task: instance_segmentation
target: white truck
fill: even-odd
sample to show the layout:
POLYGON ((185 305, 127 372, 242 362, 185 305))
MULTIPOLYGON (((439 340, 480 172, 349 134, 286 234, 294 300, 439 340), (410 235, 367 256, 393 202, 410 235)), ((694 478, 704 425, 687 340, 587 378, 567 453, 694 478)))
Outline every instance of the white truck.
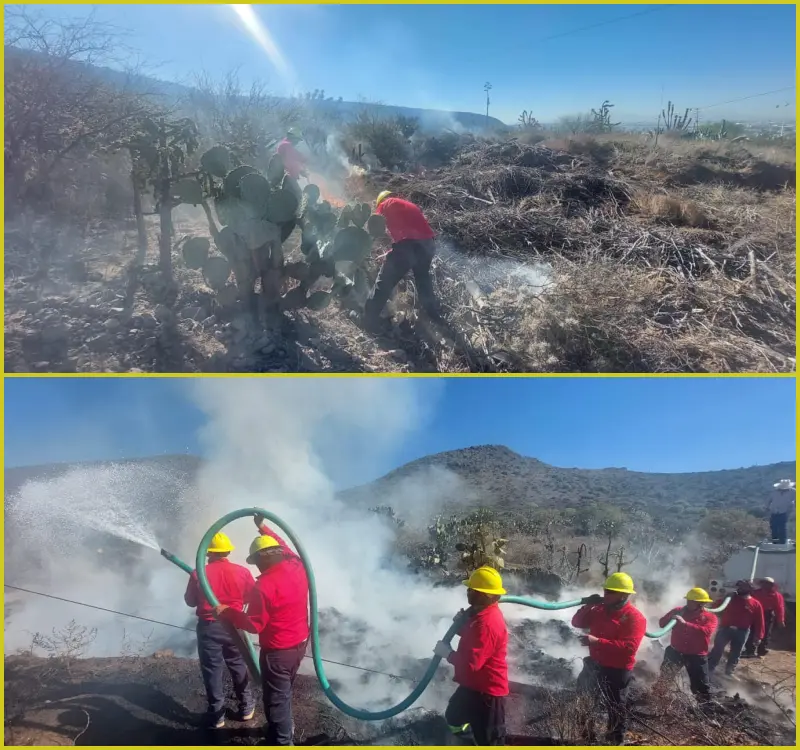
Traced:
POLYGON ((796 584, 796 545, 794 540, 788 540, 786 544, 777 544, 766 542, 749 546, 733 554, 724 565, 720 575, 710 581, 709 592, 714 599, 735 590, 736 580, 756 580, 767 577, 773 578, 779 591, 783 594, 786 604, 787 626, 793 629, 795 620, 796 584))

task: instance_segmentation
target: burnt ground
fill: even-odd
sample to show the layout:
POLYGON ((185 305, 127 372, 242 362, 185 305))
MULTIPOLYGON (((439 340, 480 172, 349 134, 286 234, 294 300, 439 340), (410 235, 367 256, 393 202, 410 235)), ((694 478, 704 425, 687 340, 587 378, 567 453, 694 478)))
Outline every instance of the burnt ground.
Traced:
MULTIPOLYGON (((165 746, 262 744, 263 714, 259 705, 254 722, 246 725, 231 719, 224 730, 208 730, 201 725, 205 706, 203 687, 196 661, 175 657, 169 652, 159 652, 149 657, 79 659, 68 663, 28 656, 12 656, 5 659, 5 745, 154 745, 165 746)), ((775 719, 779 715, 751 705, 738 697, 721 699, 722 704, 714 716, 702 716, 682 694, 668 686, 659 691, 637 683, 631 694, 631 743, 642 745, 794 745, 792 726, 775 719)), ((314 676, 301 675, 296 682, 294 705, 297 744, 447 745, 448 735, 443 716, 414 708, 392 721, 375 724, 350 720, 327 702, 314 676)), ((509 744, 584 744, 579 727, 587 721, 585 711, 568 691, 556 691, 514 683, 508 706, 509 744)), ((754 680, 743 674, 741 686, 753 690, 754 680)), ((763 667, 770 663, 772 654, 759 664, 763 667)), ((236 709, 231 695, 230 710, 236 709)))
MULTIPOLYGON (((762 158, 735 144, 704 145, 675 143, 657 148, 618 133, 612 141, 571 139, 530 146, 516 141, 466 146, 448 166, 418 174, 375 172, 347 187, 348 198, 370 201, 386 186, 420 204, 442 242, 433 273, 447 323, 435 326, 417 313, 413 281, 404 279, 387 310, 392 324, 378 337, 357 326, 351 309, 337 301, 323 311, 295 310, 270 323, 253 321, 242 305, 217 298, 198 271, 190 270, 181 259, 179 244, 187 237, 209 235, 203 211, 182 206, 174 212, 173 281, 167 284, 158 270, 158 224, 153 216, 146 216, 147 247, 139 251, 135 221, 129 217, 88 220, 76 226, 70 220, 8 212, 4 234, 5 369, 9 372, 700 372, 786 372, 795 370, 795 168, 793 152, 762 158)), ((381 239, 364 270, 372 281, 387 244, 381 239)), ((288 260, 299 259, 299 231, 284 244, 288 260)))

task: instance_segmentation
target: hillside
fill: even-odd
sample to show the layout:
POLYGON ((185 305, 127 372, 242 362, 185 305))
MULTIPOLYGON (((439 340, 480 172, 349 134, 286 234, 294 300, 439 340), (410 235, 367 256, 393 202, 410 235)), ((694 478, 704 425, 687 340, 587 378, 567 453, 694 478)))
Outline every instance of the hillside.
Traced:
MULTIPOLYGON (((434 132, 444 129, 474 132, 507 130, 508 126, 496 118, 476 113, 412 107, 384 103, 341 101, 332 97, 322 100, 305 101, 305 105, 312 112, 334 115, 346 122, 352 119, 360 112, 367 108, 380 118, 399 116, 418 119, 421 130, 434 132)), ((74 63, 96 75, 101 82, 117 87, 124 87, 135 92, 154 97, 166 106, 179 108, 197 91, 193 86, 145 75, 130 75, 122 71, 103 66, 86 66, 80 63, 74 63)), ((6 59, 16 56, 36 56, 32 52, 8 46, 5 50, 6 59)), ((285 97, 274 96, 274 103, 279 106, 292 100, 285 97)))
MULTIPOLYGON (((436 511, 442 505, 460 509, 481 506, 506 514, 520 514, 533 507, 578 509, 592 503, 607 503, 624 509, 639 508, 656 517, 664 515, 695 515, 705 510, 724 507, 762 510, 771 485, 780 478, 795 476, 796 462, 787 462, 721 471, 663 474, 627 471, 624 467, 593 470, 551 466, 535 458, 523 456, 504 446, 486 445, 433 454, 401 466, 373 482, 339 493, 346 502, 365 507, 396 502, 398 513, 403 516, 401 495, 407 494, 409 487, 425 486, 436 498, 436 511)), ((54 478, 75 466, 138 465, 170 476, 173 489, 189 485, 201 465, 201 459, 193 456, 176 455, 115 462, 99 462, 83 464, 55 464, 5 469, 5 490, 7 498, 17 492, 26 481, 54 478)), ((415 508, 425 507, 417 501, 415 508)))

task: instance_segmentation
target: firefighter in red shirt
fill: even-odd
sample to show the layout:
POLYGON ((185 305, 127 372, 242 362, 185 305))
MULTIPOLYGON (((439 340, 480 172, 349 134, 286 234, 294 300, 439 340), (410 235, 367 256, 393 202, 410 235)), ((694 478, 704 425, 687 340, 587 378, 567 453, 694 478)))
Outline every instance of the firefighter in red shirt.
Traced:
POLYGON ((460 631, 458 648, 454 650, 444 641, 437 642, 434 652, 454 666, 454 680, 459 686, 451 698, 445 713, 445 718, 452 732, 463 739, 472 739, 476 745, 505 745, 505 701, 509 691, 507 653, 508 633, 505 621, 499 607, 499 598, 507 592, 503 589, 501 575, 488 565, 477 569, 464 584, 468 587, 467 596, 469 607, 455 618, 465 623, 460 631))
POLYGON ((306 165, 306 159, 297 149, 297 145, 302 139, 301 134, 292 127, 287 133, 286 136, 277 146, 276 153, 281 156, 286 174, 290 177, 296 180, 301 176, 307 176, 306 165))
POLYGON ((769 642, 774 626, 785 627, 785 604, 783 595, 776 588, 774 579, 768 577, 760 580, 758 589, 753 592, 752 596, 762 607, 764 615, 764 627, 763 636, 757 647, 754 636, 755 631, 751 630, 744 650, 743 657, 751 658, 757 655, 761 657, 767 655, 769 648, 769 642))
MULTIPOLYGON (((752 631, 753 640, 756 645, 761 639, 764 631, 764 618, 762 605, 752 596, 753 585, 748 581, 741 580, 736 583, 737 591, 721 614, 720 623, 709 658, 709 674, 713 673, 723 656, 726 646, 730 645, 726 666, 726 673, 729 677, 733 674, 749 635, 752 631)), ((721 600, 715 603, 715 608, 722 604, 721 600)))
POLYGON ((713 602, 706 591, 700 588, 692 588, 686 595, 686 606, 671 610, 659 620, 659 626, 663 628, 671 621, 676 621, 672 631, 670 644, 665 650, 661 671, 663 676, 673 676, 684 666, 690 679, 690 689, 700 703, 707 703, 710 699, 710 691, 708 667, 708 654, 712 637, 717 625, 717 617, 706 610, 706 605, 713 602))
MULTIPOLYGON (((198 654, 208 702, 208 717, 212 727, 221 728, 225 726, 225 710, 224 667, 230 672, 240 711, 240 721, 250 721, 254 715, 254 702, 246 664, 228 627, 215 619, 213 610, 200 589, 196 571, 192 571, 184 597, 185 604, 195 608, 198 621, 196 630, 198 654)), ((206 574, 211 588, 218 599, 223 605, 241 609, 255 584, 252 574, 243 566, 231 563, 227 558, 234 547, 227 535, 221 532, 213 536, 207 552, 206 574)))
POLYGON ((301 560, 278 535, 263 524, 263 518, 257 516, 255 520, 261 534, 251 545, 247 562, 257 566, 261 574, 257 579, 247 602, 247 613, 232 607, 219 606, 216 611, 217 616, 231 623, 239 629, 258 634, 260 649, 260 666, 264 707, 267 723, 266 741, 270 745, 293 745, 292 688, 304 655, 310 632, 308 609, 309 586, 307 576, 301 560))
POLYGON ((635 593, 632 579, 629 575, 620 572, 611 575, 604 583, 604 594, 586 597, 583 601, 584 606, 576 612, 572 620, 573 627, 590 630, 588 634, 580 638, 582 644, 589 647, 589 656, 584 659, 584 667, 578 678, 578 691, 592 694, 603 701, 608 712, 607 741, 616 744, 623 744, 626 728, 625 694, 630 682, 637 652, 645 635, 646 623, 644 615, 629 602, 629 597, 635 593))
POLYGON ((394 289, 409 270, 413 272, 420 303, 430 318, 436 321, 442 320, 434 291, 431 270, 431 264, 436 252, 435 235, 420 209, 415 204, 394 196, 390 191, 383 191, 377 196, 376 213, 385 218, 387 231, 392 241, 392 247, 379 271, 375 284, 365 305, 364 315, 365 325, 375 331, 380 327, 380 316, 394 289))

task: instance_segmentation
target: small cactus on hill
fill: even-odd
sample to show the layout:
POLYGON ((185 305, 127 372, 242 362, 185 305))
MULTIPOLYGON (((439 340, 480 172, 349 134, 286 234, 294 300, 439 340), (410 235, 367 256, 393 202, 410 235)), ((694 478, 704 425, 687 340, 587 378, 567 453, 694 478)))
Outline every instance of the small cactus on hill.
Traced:
POLYGON ((597 133, 604 133, 611 132, 613 128, 619 125, 619 122, 615 123, 611 122, 610 110, 615 106, 606 99, 602 104, 599 110, 592 108, 591 112, 593 119, 589 126, 590 132, 597 133))
POLYGON ((533 116, 532 111, 523 110, 518 119, 519 127, 521 130, 528 131, 535 131, 542 130, 543 127, 539 121, 533 116))
POLYGON ((693 119, 689 117, 689 108, 686 109, 683 116, 678 116, 675 112, 674 104, 669 100, 666 110, 662 110, 661 116, 664 123, 664 130, 667 132, 687 132, 693 119))

